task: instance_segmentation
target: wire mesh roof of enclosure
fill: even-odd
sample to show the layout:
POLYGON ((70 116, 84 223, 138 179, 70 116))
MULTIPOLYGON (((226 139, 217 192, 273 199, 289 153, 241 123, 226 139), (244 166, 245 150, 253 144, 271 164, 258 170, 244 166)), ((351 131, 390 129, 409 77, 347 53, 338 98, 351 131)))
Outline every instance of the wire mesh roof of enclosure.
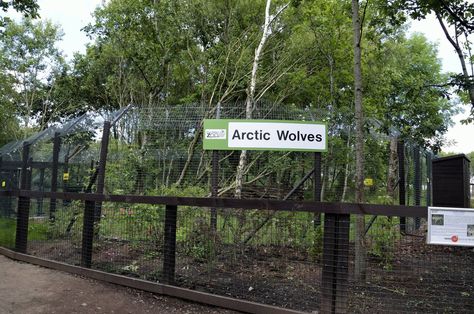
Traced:
MULTIPOLYGON (((188 130, 195 127, 205 118, 216 118, 217 112, 219 106, 219 118, 226 119, 244 119, 246 114, 245 111, 245 103, 240 102, 230 104, 213 106, 212 107, 195 104, 187 104, 171 106, 155 107, 142 107, 137 111, 141 117, 141 129, 173 129, 188 130)), ((280 106, 276 103, 264 102, 260 102, 252 109, 252 118, 257 119, 303 120, 322 120, 324 116, 323 112, 310 108, 312 107, 299 108, 295 106, 280 106)))
MULTIPOLYGON (((87 132, 91 135, 91 138, 97 134, 102 126, 104 121, 110 121, 112 124, 122 117, 127 110, 131 108, 131 105, 112 112, 89 112, 61 123, 55 124, 43 130, 31 135, 25 139, 10 142, 0 148, 0 157, 8 156, 12 160, 18 160, 21 158, 19 153, 23 145, 27 144, 31 146, 38 144, 47 142, 52 140, 56 135, 65 138, 75 134, 87 132)), ((51 160, 52 156, 46 159, 51 160)), ((64 151, 60 152, 64 155, 64 151)))

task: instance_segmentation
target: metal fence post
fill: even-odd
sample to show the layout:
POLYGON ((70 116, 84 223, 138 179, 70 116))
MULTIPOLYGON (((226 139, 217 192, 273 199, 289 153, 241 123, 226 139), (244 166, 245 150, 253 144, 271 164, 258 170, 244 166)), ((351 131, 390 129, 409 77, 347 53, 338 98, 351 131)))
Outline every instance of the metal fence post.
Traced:
POLYGON ((175 275, 175 264, 176 242, 176 236, 177 214, 177 205, 166 205, 165 213, 164 248, 163 271, 163 281, 168 284, 173 284, 175 275))
MULTIPOLYGON (((419 147, 414 147, 413 155, 414 161, 414 183, 413 181, 414 187, 414 196, 415 206, 419 206, 421 203, 421 173, 420 152, 419 147)), ((415 230, 418 230, 420 227, 420 219, 421 218, 417 217, 413 220, 415 220, 415 230)))
MULTIPOLYGON (((397 144, 398 163, 399 185, 399 205, 405 205, 406 203, 406 195, 405 186, 406 188, 405 179, 405 158, 404 141, 400 140, 397 144)), ((400 231, 403 233, 407 232, 406 231, 406 218, 404 217, 400 217, 400 231)))
MULTIPOLYGON (((26 253, 27 249, 28 228, 28 224, 30 205, 30 198, 28 197, 21 196, 18 198, 18 202, 17 223, 16 230, 15 251, 22 253, 26 253)), ((21 180, 20 189, 24 191, 29 189, 28 179, 29 177, 29 162, 30 144, 26 142, 23 143, 22 159, 21 180)))
MULTIPOLYGON (((211 185, 211 197, 218 197, 218 189, 219 167, 219 150, 212 150, 212 162, 211 185)), ((210 225, 212 232, 216 233, 217 229, 217 208, 211 208, 210 225)), ((220 119, 221 111, 221 104, 218 102, 216 110, 216 119, 220 119)))
MULTIPOLYGON (((217 150, 213 150, 215 151, 212 151, 212 163, 211 184, 211 196, 213 197, 217 197, 218 195, 218 186, 219 164, 219 153, 217 150)), ((217 209, 215 208, 211 208, 210 226, 212 231, 215 232, 217 231, 217 209)))
POLYGON ((81 267, 91 268, 92 260, 92 253, 94 233, 94 223, 95 201, 85 201, 84 212, 83 224, 82 235, 81 261, 81 267))
MULTIPOLYGON (((45 172, 45 168, 40 168, 39 188, 39 191, 44 192, 44 186, 45 172)), ((42 216, 44 215, 43 208, 43 204, 44 200, 42 197, 37 199, 37 216, 42 216)))
POLYGON ((427 152, 426 157, 426 161, 427 181, 426 200, 426 205, 429 206, 431 206, 432 193, 432 157, 431 152, 427 152))
MULTIPOLYGON (((321 165, 322 157, 320 152, 315 152, 314 155, 314 172, 313 174, 314 178, 313 191, 313 195, 314 201, 319 202, 321 201, 322 179, 321 181, 321 165)), ((321 215, 322 214, 318 213, 314 215, 314 228, 318 227, 321 223, 321 215)))
MULTIPOLYGON (((57 192, 58 184, 59 157, 61 142, 60 134, 57 131, 54 136, 53 145, 52 167, 51 172, 51 192, 57 192)), ((56 199, 50 199, 50 203, 49 216, 50 222, 54 223, 55 219, 56 207, 56 199)))
POLYGON ((321 283, 322 294, 321 307, 320 309, 321 313, 347 313, 348 287, 348 272, 349 242, 350 214, 333 214, 325 213, 324 219, 323 254, 322 285, 321 283))
MULTIPOLYGON (((98 174, 96 190, 96 194, 103 194, 105 185, 106 163, 107 159, 109 139, 111 124, 108 120, 104 122, 103 131, 101 145, 100 156, 98 168, 98 174)), ((102 202, 97 202, 95 206, 95 220, 96 222, 100 221, 102 208, 102 202)))

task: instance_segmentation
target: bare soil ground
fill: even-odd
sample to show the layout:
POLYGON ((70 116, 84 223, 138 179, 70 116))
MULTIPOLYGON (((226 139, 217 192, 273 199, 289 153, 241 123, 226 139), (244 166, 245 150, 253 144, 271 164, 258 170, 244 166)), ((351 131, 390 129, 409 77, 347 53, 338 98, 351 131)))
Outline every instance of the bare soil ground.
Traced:
POLYGON ((188 302, 181 300, 157 295, 84 278, 53 270, 48 269, 33 265, 14 261, 0 255, 0 314, 13 313, 29 314, 36 313, 237 313, 221 309, 188 302))

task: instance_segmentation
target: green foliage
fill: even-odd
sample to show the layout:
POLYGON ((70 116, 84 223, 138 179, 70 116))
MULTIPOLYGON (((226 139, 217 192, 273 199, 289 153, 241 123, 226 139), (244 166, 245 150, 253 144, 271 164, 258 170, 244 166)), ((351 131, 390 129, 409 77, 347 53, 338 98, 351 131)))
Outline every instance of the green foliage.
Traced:
POLYGON ((0 246, 3 246, 9 248, 13 248, 15 243, 16 225, 16 219, 4 218, 0 218, 0 246))
POLYGON ((208 220, 202 217, 197 217, 186 221, 192 224, 187 226, 186 227, 186 235, 181 245, 185 253, 186 254, 192 257, 199 262, 205 262, 213 261, 216 256, 216 251, 221 242, 217 235, 213 233, 208 220))
MULTIPOLYGON (((10 1, 0 0, 0 7, 1 13, 8 12, 9 9, 12 9, 18 12, 23 14, 23 16, 28 17, 34 18, 38 17, 38 11, 39 7, 36 0, 18 0, 10 1)), ((2 31, 6 24, 12 22, 10 18, 6 17, 0 15, 0 37, 1 39, 2 31)))
POLYGON ((398 219, 384 216, 379 216, 375 221, 369 232, 367 241, 369 246, 368 253, 377 258, 378 262, 386 269, 391 269, 393 265, 393 259, 395 255, 395 245, 400 236, 398 225, 399 225, 398 219))
POLYGON ((25 18, 20 23, 12 22, 8 23, 2 35, 0 42, 0 60, 1 64, 0 77, 4 76, 6 78, 0 85, 8 83, 7 87, 0 87, 7 94, 0 97, 8 106, 14 106, 16 114, 22 118, 25 127, 30 127, 34 116, 36 115, 40 128, 44 128, 50 121, 55 113, 56 107, 50 98, 54 74, 62 70, 64 60, 60 51, 55 46, 62 36, 60 29, 49 21, 39 22, 34 22, 29 18, 25 18))
MULTIPOLYGON (((54 222, 44 223, 48 226, 47 235, 49 239, 59 239, 70 238, 75 241, 81 241, 82 228, 83 224, 83 209, 84 203, 80 201, 73 201, 68 205, 59 207, 55 213, 55 218, 54 222)), ((58 203, 61 201, 57 201, 58 203)))
POLYGON ((321 225, 312 230, 309 237, 310 241, 310 244, 308 249, 308 253, 309 257, 313 260, 320 260, 322 256, 323 248, 323 226, 321 225))
POLYGON ((49 228, 48 223, 42 220, 38 221, 32 220, 30 219, 28 226, 28 239, 32 241, 44 241, 48 239, 49 228))

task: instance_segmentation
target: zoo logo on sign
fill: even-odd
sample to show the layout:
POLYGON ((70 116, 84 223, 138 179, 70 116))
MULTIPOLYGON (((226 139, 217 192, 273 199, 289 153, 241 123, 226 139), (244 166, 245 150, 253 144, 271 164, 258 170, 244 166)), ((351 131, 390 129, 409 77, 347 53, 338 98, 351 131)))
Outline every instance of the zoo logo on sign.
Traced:
POLYGON ((226 129, 206 129, 205 132, 205 139, 211 139, 209 140, 216 139, 226 139, 226 129))
POLYGON ((323 152, 327 151, 327 128, 325 123, 309 121, 258 120, 205 119, 203 125, 203 150, 256 150, 279 151, 294 151, 323 152))

